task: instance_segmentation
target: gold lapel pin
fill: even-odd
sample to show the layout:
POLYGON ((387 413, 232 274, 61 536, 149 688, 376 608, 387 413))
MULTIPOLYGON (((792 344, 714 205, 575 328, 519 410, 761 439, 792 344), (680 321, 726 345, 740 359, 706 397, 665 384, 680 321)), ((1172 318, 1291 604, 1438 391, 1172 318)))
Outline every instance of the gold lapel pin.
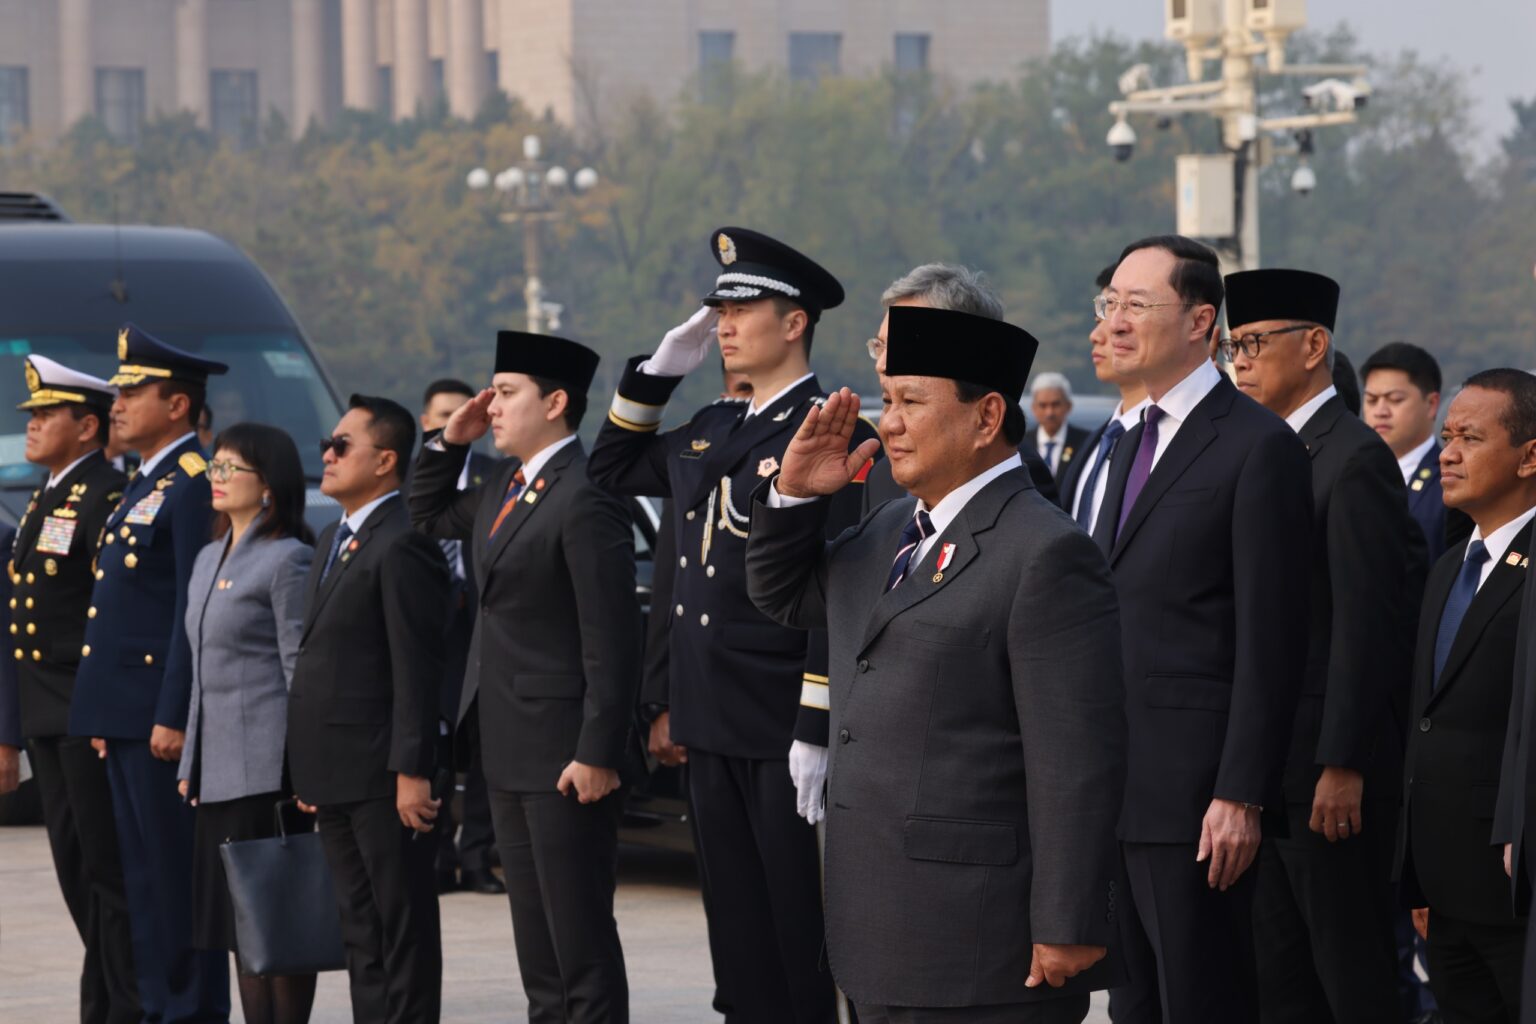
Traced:
POLYGON ((932 582, 936 584, 942 582, 944 575, 942 572, 936 572, 932 578, 932 582))

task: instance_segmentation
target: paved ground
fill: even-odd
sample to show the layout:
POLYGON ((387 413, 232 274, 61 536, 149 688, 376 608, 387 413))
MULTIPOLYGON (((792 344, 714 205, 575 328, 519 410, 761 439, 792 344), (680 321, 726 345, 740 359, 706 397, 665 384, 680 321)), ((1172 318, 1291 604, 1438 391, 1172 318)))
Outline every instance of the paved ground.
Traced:
MULTIPOLYGON (((616 913, 627 959, 634 1020, 639 1024, 707 1024, 721 1019, 709 1010, 712 986, 703 918, 691 859, 679 855, 625 848, 616 913)), ((80 946, 59 895, 42 828, 0 828, 0 1021, 48 1024, 76 1019, 80 946)), ((456 893, 442 899, 445 964, 443 1022, 525 1021, 526 1011, 513 953, 510 921, 505 899, 456 893)), ((351 1021, 344 974, 332 973, 321 978, 313 1022, 317 1024, 347 1024, 351 1021)), ((1107 1024, 1100 998, 1088 1020, 1093 1024, 1107 1024)))

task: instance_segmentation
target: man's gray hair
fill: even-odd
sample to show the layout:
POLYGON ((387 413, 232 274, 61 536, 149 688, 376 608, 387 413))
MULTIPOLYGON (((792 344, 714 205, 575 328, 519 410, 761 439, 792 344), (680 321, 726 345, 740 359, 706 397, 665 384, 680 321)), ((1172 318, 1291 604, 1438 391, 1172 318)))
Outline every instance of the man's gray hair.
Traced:
POLYGON ((1066 376, 1057 372, 1043 372, 1036 375, 1030 385, 1029 392, 1032 397, 1041 390, 1060 390, 1065 398, 1070 402, 1072 395, 1072 390, 1070 382, 1066 376))
POLYGON ((985 274, 962 266, 939 263, 929 263, 917 267, 891 284, 882 295, 882 305, 889 306, 901 300, 921 300, 936 308, 962 312, 997 320, 1004 319, 1004 306, 987 281, 985 274))

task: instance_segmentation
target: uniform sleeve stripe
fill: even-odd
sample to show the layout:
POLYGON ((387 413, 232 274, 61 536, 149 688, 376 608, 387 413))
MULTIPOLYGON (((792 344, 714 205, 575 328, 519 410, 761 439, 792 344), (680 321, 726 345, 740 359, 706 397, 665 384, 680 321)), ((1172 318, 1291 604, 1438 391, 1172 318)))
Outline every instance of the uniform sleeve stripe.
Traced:
POLYGON ((830 710, 830 690, 827 682, 814 682, 808 674, 803 683, 800 702, 802 706, 823 710, 830 710))
POLYGON ((664 406, 641 403, 627 398, 616 393, 611 406, 611 414, 618 419, 645 429, 654 429, 662 420, 664 413, 664 406))
POLYGON ((613 423, 623 429, 635 432, 648 433, 658 431, 659 423, 643 424, 638 424, 630 422, 622 418, 610 410, 608 418, 613 423))

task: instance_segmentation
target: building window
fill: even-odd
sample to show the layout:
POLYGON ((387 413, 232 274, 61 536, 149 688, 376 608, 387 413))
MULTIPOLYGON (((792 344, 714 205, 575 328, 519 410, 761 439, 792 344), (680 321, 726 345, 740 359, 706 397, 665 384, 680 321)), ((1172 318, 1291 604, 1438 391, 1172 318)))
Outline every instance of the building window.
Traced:
POLYGON ((895 37, 895 71, 899 74, 918 74, 927 72, 929 67, 929 50, 931 37, 927 34, 898 33, 895 37))
POLYGON ((143 69, 117 68, 98 68, 96 72, 96 113, 109 133, 119 141, 132 145, 137 145, 146 112, 145 77, 143 69))
POLYGON ((789 33, 789 73, 792 80, 814 82, 824 77, 840 75, 840 59, 841 35, 837 33, 789 33))
POLYGON ((701 72, 707 72, 720 66, 729 64, 734 58, 735 33, 730 31, 701 31, 699 35, 699 68, 701 72))
POLYGON ((211 125, 214 136, 238 147, 250 147, 257 142, 259 129, 258 76, 256 71, 213 71, 211 77, 211 125))
POLYGON ((0 67, 0 146, 16 141, 29 124, 28 68, 23 67, 0 67))

